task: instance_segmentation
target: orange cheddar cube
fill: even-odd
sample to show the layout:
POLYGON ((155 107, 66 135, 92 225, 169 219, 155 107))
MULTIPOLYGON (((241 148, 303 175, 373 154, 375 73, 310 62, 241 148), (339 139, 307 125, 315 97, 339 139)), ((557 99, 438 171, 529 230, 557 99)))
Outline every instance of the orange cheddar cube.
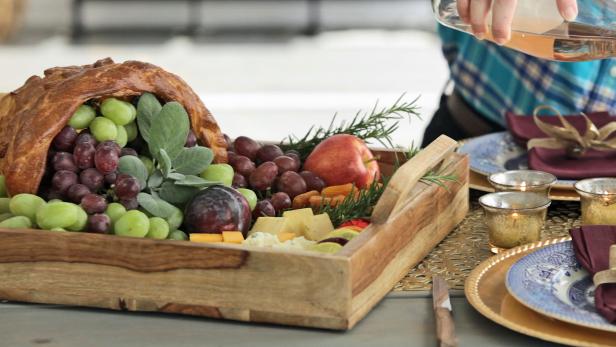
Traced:
POLYGON ((244 241, 244 237, 241 231, 223 231, 222 234, 222 238, 224 243, 233 243, 240 244, 244 241))
POLYGON ((205 233, 193 233, 191 234, 190 235, 190 241, 204 243, 214 243, 223 242, 223 235, 221 234, 205 233))
POLYGON ((284 233, 280 233, 277 235, 280 242, 283 242, 294 239, 297 235, 295 233, 289 232, 282 232, 284 233))

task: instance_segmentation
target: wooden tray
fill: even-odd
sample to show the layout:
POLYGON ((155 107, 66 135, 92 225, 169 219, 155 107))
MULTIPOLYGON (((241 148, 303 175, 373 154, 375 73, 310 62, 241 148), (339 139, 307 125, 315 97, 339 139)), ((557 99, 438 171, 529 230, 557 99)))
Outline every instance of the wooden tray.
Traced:
MULTIPOLYGON (((494 192, 494 189, 491 185, 488 180, 485 176, 481 174, 471 170, 469 180, 470 184, 470 188, 486 192, 494 192)), ((557 188, 555 187, 550 190, 549 198, 553 200, 566 201, 578 201, 580 200, 579 196, 575 190, 571 189, 561 188, 557 188)))
POLYGON ((505 277, 511 265, 525 255, 536 249, 552 244, 570 240, 570 236, 533 243, 518 247, 492 257, 483 262, 471 272, 465 283, 465 294, 471 305, 487 318, 501 325, 520 333, 548 341, 575 346, 616 346, 616 333, 612 333, 571 324, 545 316, 526 307, 513 298, 508 292, 505 285, 505 277))
MULTIPOLYGON (((468 208, 468 157, 453 153, 456 142, 442 136, 399 169, 374 210, 380 224, 373 223, 335 255, 247 247, 238 245, 193 243, 184 241, 138 239, 108 235, 80 233, 57 233, 35 230, 0 230, 0 298, 7 300, 95 307, 119 310, 165 312, 253 322, 261 322, 332 329, 350 329, 370 311, 412 267, 421 261, 466 215, 468 208), (415 182, 424 173, 438 165, 447 165, 447 170, 456 174, 459 181, 446 183, 447 188, 415 182)), ((391 173, 396 157, 401 158, 401 153, 381 150, 377 151, 384 173, 391 173)))

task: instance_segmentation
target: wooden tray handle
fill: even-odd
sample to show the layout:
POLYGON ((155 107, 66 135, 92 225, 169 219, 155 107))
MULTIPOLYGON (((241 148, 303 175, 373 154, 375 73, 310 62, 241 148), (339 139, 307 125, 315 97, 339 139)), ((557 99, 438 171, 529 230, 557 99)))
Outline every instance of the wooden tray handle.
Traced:
POLYGON ((405 205, 409 194, 412 189, 423 176, 430 170, 437 166, 451 155, 457 147, 458 143, 454 140, 442 134, 434 141, 399 168, 395 172, 378 202, 375 207, 371 217, 371 222, 378 225, 386 223, 389 217, 405 205))

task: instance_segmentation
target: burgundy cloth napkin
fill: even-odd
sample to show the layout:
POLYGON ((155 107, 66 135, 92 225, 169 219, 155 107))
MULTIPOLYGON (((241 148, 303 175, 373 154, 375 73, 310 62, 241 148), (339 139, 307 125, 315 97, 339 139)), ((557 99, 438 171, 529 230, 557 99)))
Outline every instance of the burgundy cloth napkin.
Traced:
MULTIPOLYGON (((616 226, 592 225, 594 226, 583 226, 579 228, 571 229, 570 233, 572 237, 573 248, 577 259, 584 268, 592 274, 609 269, 609 249, 611 245, 616 244, 616 226)), ((616 284, 601 284, 595 291, 595 304, 597 311, 611 323, 616 323, 616 284)))
MULTIPOLYGON (((583 157, 574 159, 567 156, 565 149, 551 149, 534 147, 528 152, 528 165, 530 169, 538 170, 554 174, 560 179, 580 179, 594 177, 616 176, 616 151, 605 151, 589 150, 583 157)), ((536 125, 532 116, 519 115, 508 112, 505 117, 509 130, 517 143, 525 147, 530 139, 548 137, 536 125)), ((616 119, 607 112, 597 112, 588 115, 592 122, 599 128, 616 119)), ((580 115, 565 116, 569 122, 579 131, 585 131, 585 119, 580 115)), ((555 125, 561 125, 560 120, 554 116, 539 116, 542 121, 555 125)))

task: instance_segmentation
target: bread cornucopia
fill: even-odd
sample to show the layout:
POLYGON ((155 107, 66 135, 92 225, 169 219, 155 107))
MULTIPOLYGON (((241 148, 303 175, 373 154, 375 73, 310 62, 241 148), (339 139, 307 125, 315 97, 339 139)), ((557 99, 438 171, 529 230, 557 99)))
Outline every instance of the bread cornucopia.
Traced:
POLYGON ((214 118, 193 90, 179 77, 151 64, 135 61, 115 63, 109 58, 90 65, 46 69, 43 77, 33 76, 19 89, 0 96, 0 195, 0 229, 24 229, 35 228, 53 231, 92 232, 124 236, 214 242, 244 243, 251 246, 291 248, 335 253, 368 224, 367 217, 383 191, 378 163, 362 138, 351 134, 362 131, 368 137, 389 137, 395 126, 384 126, 398 112, 414 113, 412 105, 403 104, 356 119, 345 127, 312 130, 302 139, 282 144, 263 144, 243 135, 232 140, 221 132, 214 118))

